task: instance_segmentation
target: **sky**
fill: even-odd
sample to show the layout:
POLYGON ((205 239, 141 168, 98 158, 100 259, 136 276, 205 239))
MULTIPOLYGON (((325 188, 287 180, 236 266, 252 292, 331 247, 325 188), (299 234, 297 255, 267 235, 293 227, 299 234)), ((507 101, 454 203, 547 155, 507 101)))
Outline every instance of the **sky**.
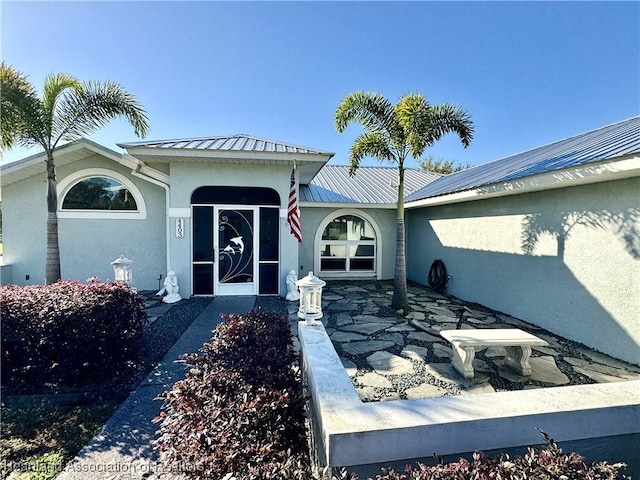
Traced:
MULTIPOLYGON (((467 110, 475 124, 475 137, 466 150, 455 135, 448 135, 426 151, 427 155, 463 164, 478 165, 638 115, 640 111, 640 2, 481 2, 379 2, 212 2, 129 2, 17 2, 0 1, 0 58, 28 76, 37 91, 41 91, 46 74, 65 72, 82 80, 117 81, 145 107, 150 123, 149 140, 246 134, 336 153, 331 164, 347 164, 350 146, 363 129, 355 124, 339 135, 332 120, 337 106, 346 94, 359 90, 378 92, 395 104, 404 93, 418 92, 426 96, 430 104, 453 103, 467 110)), ((117 143, 140 141, 126 122, 118 119, 88 138, 120 152, 117 143)), ((17 148, 4 153, 3 164, 39 152, 17 148)), ((366 160, 363 165, 378 165, 375 160, 366 160)))

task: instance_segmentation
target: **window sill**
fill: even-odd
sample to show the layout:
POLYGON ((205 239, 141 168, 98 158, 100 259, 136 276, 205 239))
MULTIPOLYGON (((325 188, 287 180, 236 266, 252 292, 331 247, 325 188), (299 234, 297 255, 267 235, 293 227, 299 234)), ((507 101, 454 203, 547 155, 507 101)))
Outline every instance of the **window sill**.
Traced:
POLYGON ((118 219, 122 220, 137 219, 146 219, 146 215, 144 212, 136 211, 112 211, 82 210, 70 211, 60 210, 56 213, 58 218, 89 219, 118 219))

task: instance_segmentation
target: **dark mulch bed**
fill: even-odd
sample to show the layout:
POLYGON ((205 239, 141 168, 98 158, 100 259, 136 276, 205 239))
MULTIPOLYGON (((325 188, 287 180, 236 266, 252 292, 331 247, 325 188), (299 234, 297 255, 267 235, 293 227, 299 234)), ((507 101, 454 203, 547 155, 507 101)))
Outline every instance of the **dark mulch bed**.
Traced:
POLYGON ((276 296, 256 296, 256 302, 254 306, 254 310, 258 311, 273 312, 279 315, 286 316, 288 315, 288 302, 284 298, 276 296))
POLYGON ((173 305, 170 309, 151 324, 146 327, 140 339, 140 350, 143 364, 148 374, 154 366, 161 361, 164 356, 205 308, 212 301, 212 297, 192 297, 181 301, 173 305))

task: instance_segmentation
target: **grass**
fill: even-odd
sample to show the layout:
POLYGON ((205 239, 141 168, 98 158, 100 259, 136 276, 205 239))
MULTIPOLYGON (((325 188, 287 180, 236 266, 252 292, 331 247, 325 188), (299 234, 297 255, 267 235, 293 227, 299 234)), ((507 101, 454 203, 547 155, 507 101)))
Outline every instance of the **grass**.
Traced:
POLYGON ((14 469, 21 472, 16 479, 23 480, 48 480, 54 478, 61 470, 97 432, 100 428, 117 409, 118 404, 102 404, 100 405, 76 406, 42 405, 26 408, 2 407, 0 446, 0 478, 6 479, 14 469))

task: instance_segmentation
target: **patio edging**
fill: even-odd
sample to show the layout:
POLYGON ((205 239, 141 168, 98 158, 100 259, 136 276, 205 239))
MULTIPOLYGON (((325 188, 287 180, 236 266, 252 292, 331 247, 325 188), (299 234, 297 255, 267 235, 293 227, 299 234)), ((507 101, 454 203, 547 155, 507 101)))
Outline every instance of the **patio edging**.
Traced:
POLYGON ((637 393, 640 389, 640 381, 630 381, 472 395, 362 403, 321 322, 311 326, 299 321, 298 332, 305 373, 324 452, 324 464, 331 467, 360 465, 441 455, 454 454, 476 450, 487 450, 542 443, 537 427, 547 432, 557 441, 564 441, 640 432, 640 402, 637 393))

